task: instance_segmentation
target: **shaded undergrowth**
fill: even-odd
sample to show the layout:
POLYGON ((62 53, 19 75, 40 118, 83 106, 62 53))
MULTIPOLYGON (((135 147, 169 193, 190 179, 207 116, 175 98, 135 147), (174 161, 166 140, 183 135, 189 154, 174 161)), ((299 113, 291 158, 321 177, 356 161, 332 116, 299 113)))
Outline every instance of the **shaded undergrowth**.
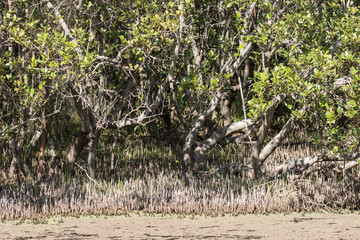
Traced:
MULTIPOLYGON (((289 176, 269 181, 254 181, 240 176, 228 175, 205 174, 200 176, 182 172, 180 167, 176 167, 177 160, 164 157, 163 161, 149 161, 141 160, 136 171, 130 172, 109 180, 101 180, 93 181, 80 174, 73 178, 66 178, 61 175, 54 176, 47 181, 35 185, 30 182, 24 182, 19 185, 9 184, 1 186, 0 195, 0 220, 29 219, 41 219, 55 215, 67 215, 76 216, 92 214, 105 214, 110 215, 141 211, 148 213, 181 214, 202 214, 212 216, 227 214, 265 213, 278 212, 309 211, 325 210, 329 211, 348 210, 355 210, 360 208, 360 181, 346 178, 325 177, 314 174, 309 179, 299 179, 289 176)), ((299 150, 284 149, 274 154, 274 158, 269 161, 268 169, 273 168, 277 161, 283 162, 281 151, 292 151, 293 156, 299 155, 299 150)), ((221 160, 215 161, 214 159, 219 157, 219 151, 213 154, 213 159, 209 162, 215 170, 221 160)), ((235 161, 234 157, 228 158, 224 157, 223 164, 235 161)), ((299 148, 302 152, 306 148, 299 148)), ((130 165, 135 164, 133 160, 130 165)))

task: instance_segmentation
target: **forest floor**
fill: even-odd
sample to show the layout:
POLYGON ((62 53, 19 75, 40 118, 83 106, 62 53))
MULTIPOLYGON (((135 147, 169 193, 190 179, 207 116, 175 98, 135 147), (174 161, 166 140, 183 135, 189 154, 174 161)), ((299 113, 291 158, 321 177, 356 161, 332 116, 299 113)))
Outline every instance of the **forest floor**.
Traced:
POLYGON ((5 223, 0 223, 0 239, 118 239, 333 239, 337 240, 344 239, 360 239, 360 212, 348 214, 316 213, 302 213, 258 215, 253 214, 234 216, 207 217, 203 216, 159 215, 152 216, 144 214, 132 214, 128 216, 89 216, 77 218, 69 217, 57 217, 48 219, 47 223, 35 224, 27 220, 21 224, 17 221, 9 221, 5 223))

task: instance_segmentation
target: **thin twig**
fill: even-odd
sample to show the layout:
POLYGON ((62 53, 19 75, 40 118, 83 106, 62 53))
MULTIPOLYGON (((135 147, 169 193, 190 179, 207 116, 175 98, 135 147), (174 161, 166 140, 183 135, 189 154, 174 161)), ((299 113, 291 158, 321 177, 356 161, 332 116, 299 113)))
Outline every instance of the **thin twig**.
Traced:
POLYGON ((95 183, 96 186, 101 187, 101 186, 97 181, 90 177, 86 170, 81 166, 77 163, 75 161, 75 165, 79 167, 81 171, 82 169, 83 173, 84 171, 88 179, 95 183))

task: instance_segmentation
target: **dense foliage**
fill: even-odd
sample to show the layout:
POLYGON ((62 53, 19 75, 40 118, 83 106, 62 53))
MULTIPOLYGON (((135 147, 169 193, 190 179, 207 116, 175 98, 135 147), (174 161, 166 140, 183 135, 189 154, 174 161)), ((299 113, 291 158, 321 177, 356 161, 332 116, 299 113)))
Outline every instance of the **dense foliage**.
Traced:
POLYGON ((360 131, 359 120, 360 9, 357 1, 285 0, 256 1, 252 0, 178 0, 156 1, 69 0, 61 1, 8 0, 0 2, 0 171, 4 177, 30 177, 36 172, 38 181, 62 168, 73 172, 78 158, 87 159, 89 176, 96 177, 98 161, 109 161, 109 168, 114 169, 113 158, 102 158, 103 151, 126 148, 131 141, 142 135, 152 136, 160 144, 177 144, 183 147, 181 161, 184 170, 200 171, 206 168, 206 151, 218 144, 252 142, 251 160, 241 167, 242 173, 250 177, 261 177, 263 173, 261 169, 269 155, 285 140, 300 133, 310 142, 325 145, 322 158, 346 160, 348 165, 331 168, 338 171, 347 170, 357 165, 360 131), (165 137, 170 134, 177 136, 171 139, 165 137))

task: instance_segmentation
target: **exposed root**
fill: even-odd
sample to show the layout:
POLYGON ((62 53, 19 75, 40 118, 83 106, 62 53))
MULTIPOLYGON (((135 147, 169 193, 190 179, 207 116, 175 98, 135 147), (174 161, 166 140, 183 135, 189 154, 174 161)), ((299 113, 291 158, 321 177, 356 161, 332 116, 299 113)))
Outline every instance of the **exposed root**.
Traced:
POLYGON ((5 187, 0 190, 0 218, 4 220, 23 219, 40 219, 55 215, 68 215, 75 216, 93 214, 103 214, 110 215, 141 211, 152 213, 177 214, 202 214, 214 216, 225 214, 235 214, 305 211, 315 211, 319 210, 336 211, 343 209, 353 210, 360 208, 360 181, 342 181, 318 179, 314 181, 304 180, 299 180, 290 176, 284 179, 276 179, 272 181, 262 182, 231 176, 221 177, 217 176, 198 178, 188 174, 185 178, 172 174, 161 174, 157 176, 147 176, 141 179, 130 179, 111 184, 104 182, 98 182, 99 186, 91 181, 83 183, 83 179, 74 179, 68 182, 63 179, 35 186, 28 184, 23 184, 19 187, 5 187))

